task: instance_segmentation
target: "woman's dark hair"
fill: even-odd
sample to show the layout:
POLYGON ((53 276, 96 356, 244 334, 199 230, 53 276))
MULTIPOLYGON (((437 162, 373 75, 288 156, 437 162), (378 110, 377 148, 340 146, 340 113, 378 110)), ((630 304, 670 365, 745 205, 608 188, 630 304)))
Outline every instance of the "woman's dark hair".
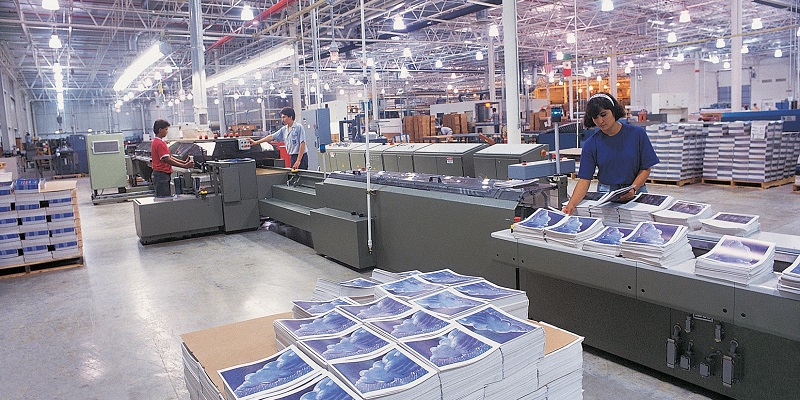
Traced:
POLYGON ((294 109, 290 107, 284 107, 280 112, 281 115, 284 115, 292 119, 293 120, 295 120, 296 116, 294 109))
POLYGON ((622 105, 609 93, 602 92, 596 94, 589 98, 584 116, 583 123, 586 128, 591 128, 596 126, 592 119, 599 115, 602 110, 611 110, 615 118, 618 119, 625 117, 626 113, 622 105))

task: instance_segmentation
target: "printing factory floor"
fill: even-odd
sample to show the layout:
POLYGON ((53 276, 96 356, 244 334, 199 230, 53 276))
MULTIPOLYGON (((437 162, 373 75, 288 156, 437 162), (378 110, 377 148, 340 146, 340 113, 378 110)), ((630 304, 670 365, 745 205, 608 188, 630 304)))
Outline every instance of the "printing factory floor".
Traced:
MULTIPOLYGON (((267 229, 236 234, 212 236, 145 246, 141 245, 135 232, 132 202, 92 206, 88 178, 77 179, 85 262, 82 267, 0 280, 1 327, 0 332, 0 379, 1 397, 8 399, 188 399, 181 358, 180 334, 290 310, 290 300, 309 297, 318 277, 342 281, 361 274, 315 254, 314 250, 267 229)), ((713 398, 711 393, 642 368, 595 350, 584 350, 584 399, 696 399, 713 398)), ((800 193, 793 193, 791 185, 764 190, 758 189, 695 184, 682 187, 650 185, 650 192, 670 194, 683 199, 713 203, 718 210, 761 214, 762 230, 800 235, 800 193)))

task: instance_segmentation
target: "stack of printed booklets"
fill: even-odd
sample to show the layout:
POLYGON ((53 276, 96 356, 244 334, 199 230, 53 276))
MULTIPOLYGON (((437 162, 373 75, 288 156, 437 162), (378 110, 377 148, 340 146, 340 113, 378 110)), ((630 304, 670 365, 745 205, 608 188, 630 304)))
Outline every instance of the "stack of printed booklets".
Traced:
POLYGON ((404 299, 410 299, 420 297, 443 290, 445 286, 427 281, 419 278, 419 275, 413 275, 398 281, 390 282, 379 285, 375 288, 375 297, 380 298, 391 295, 404 299))
POLYGON ((620 242, 623 238, 628 237, 633 231, 634 229, 618 227, 605 227, 599 233, 583 242, 582 249, 590 252, 612 256, 621 256, 620 242))
POLYGON ((348 297, 339 297, 332 300, 326 301, 317 301, 313 300, 309 301, 292 301, 293 307, 292 306, 293 318, 306 318, 319 315, 324 314, 331 310, 338 305, 348 305, 359 304, 348 297))
POLYGON ((619 215, 619 222, 627 224, 636 224, 640 222, 653 221, 651 213, 665 209, 672 205, 675 200, 672 196, 646 193, 640 193, 632 200, 616 208, 619 215))
POLYGON ((688 228, 684 226, 651 222, 640 222, 632 233, 620 241, 621 257, 664 268, 695 258, 687 237, 688 228))
POLYGON ((567 215, 559 211, 540 208, 524 220, 512 225, 512 233, 515 238, 523 238, 540 240, 544 240, 544 229, 553 226, 558 223, 563 219, 567 217, 567 215))
POLYGON ((699 220, 702 225, 704 230, 708 232, 724 235, 747 236, 760 230, 759 215, 754 215, 719 212, 709 218, 699 220))
POLYGON ((380 269, 378 268, 374 268, 371 274, 371 279, 381 283, 387 283, 400 280, 406 278, 410 276, 421 274, 421 272, 417 270, 413 270, 404 272, 397 273, 380 269))
POLYGON ((313 293, 313 298, 317 300, 331 300, 340 297, 349 297, 354 300, 359 302, 373 300, 375 287, 382 283, 374 279, 357 278, 341 282, 335 282, 320 278, 317 283, 313 293))
POLYGON ((454 295, 462 295, 472 299, 478 299, 489 303, 518 318, 527 319, 528 315, 529 302, 526 292, 507 288, 496 285, 479 277, 469 276, 456 273, 448 268, 447 269, 420 274, 417 277, 428 282, 452 288, 455 292, 454 295))
POLYGON ((712 211, 709 204, 691 202, 683 200, 676 200, 671 206, 666 209, 651 213, 654 221, 672 224, 684 225, 694 230, 700 229, 702 226, 700 219, 705 219, 712 215, 712 211))
POLYGON ((547 338, 545 354, 538 366, 538 382, 540 387, 547 387, 547 400, 560 399, 582 399, 582 377, 583 373, 582 344, 584 338, 567 332, 561 329, 543 322, 537 323, 545 329, 547 338), (556 336, 555 332, 561 333, 556 336))
POLYGON ((602 220, 598 218, 573 216, 568 216, 567 218, 563 218, 559 223, 544 229, 544 236, 546 241, 580 249, 582 242, 589 238, 594 236, 604 228, 602 220))
MULTIPOLYGON (((582 200, 575 208, 575 212, 573 215, 577 216, 581 216, 588 217, 592 216, 591 211, 592 207, 597 206, 598 200, 602 198, 606 193, 602 192, 587 192, 582 200)), ((564 202, 562 206, 566 205, 569 202, 564 202)))
POLYGON ((737 283, 748 284, 752 281, 767 274, 772 274, 774 263, 775 244, 747 238, 724 235, 711 251, 697 258, 695 265, 695 274, 737 283))
POLYGON ((795 294, 800 296, 800 256, 798 256, 794 262, 788 267, 784 269, 778 281, 777 288, 782 291, 795 294))

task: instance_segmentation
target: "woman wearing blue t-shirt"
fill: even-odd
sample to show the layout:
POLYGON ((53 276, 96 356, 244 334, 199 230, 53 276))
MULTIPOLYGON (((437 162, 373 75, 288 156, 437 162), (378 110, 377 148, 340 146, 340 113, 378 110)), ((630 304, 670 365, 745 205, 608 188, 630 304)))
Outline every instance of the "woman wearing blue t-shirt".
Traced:
POLYGON ((640 127, 621 123, 617 120, 625 116, 625 110, 614 97, 607 93, 599 93, 592 96, 587 103, 583 124, 587 128, 598 126, 600 130, 587 139, 583 146, 578 174, 579 180, 567 205, 561 210, 568 214, 573 214, 577 205, 582 201, 588 190, 597 167, 598 191, 605 192, 632 185, 634 189, 619 199, 625 201, 632 199, 637 192, 646 192, 645 184, 651 169, 659 160, 644 129, 640 127))

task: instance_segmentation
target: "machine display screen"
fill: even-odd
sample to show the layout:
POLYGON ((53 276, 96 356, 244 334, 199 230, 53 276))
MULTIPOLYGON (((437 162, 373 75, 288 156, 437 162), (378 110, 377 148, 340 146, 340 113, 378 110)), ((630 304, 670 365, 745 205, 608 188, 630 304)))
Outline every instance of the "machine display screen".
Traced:
POLYGON ((92 142, 92 150, 93 154, 112 154, 120 152, 120 145, 119 141, 115 140, 110 140, 106 141, 98 141, 92 142))

